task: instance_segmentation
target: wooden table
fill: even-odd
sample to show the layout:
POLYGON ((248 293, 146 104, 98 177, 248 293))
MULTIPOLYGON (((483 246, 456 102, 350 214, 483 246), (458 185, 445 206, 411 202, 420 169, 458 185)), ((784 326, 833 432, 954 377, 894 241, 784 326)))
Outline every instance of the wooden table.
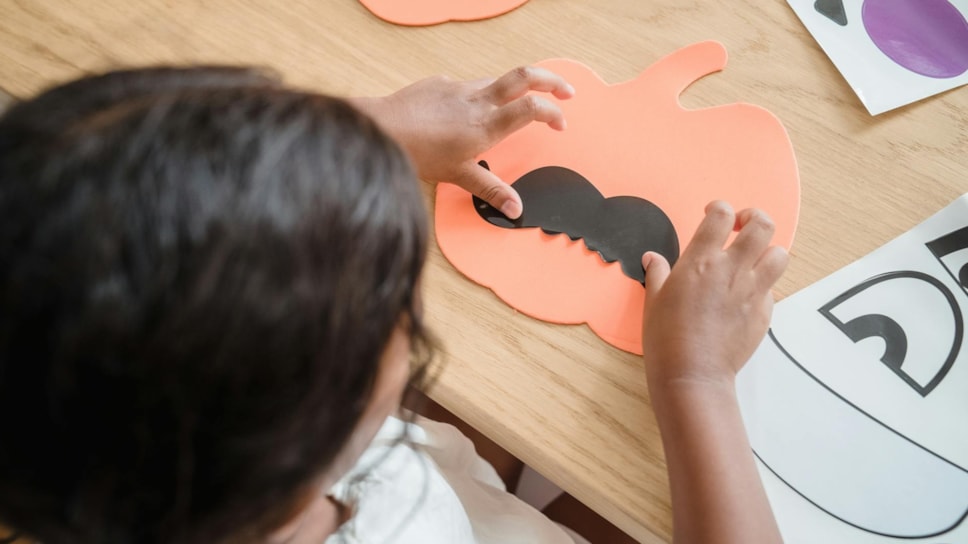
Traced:
MULTIPOLYGON (((629 79, 660 57, 684 45, 711 38, 724 42, 732 58, 724 73, 701 80, 687 91, 683 103, 693 108, 743 100, 769 108, 785 123, 797 151, 802 179, 802 215, 791 266, 776 288, 782 297, 817 280, 902 233, 968 189, 968 92, 958 90, 874 119, 868 114, 784 1, 612 0, 535 0, 501 18, 475 23, 450 23, 428 28, 400 28, 375 19, 354 0, 296 0, 280 2, 233 0, 141 0, 133 2, 98 0, 0 0, 0 87, 17 96, 27 96, 52 83, 106 68, 151 63, 221 62, 270 65, 281 71, 290 83, 342 95, 382 95, 425 76, 444 72, 456 78, 478 78, 551 57, 571 57, 590 65, 611 83, 629 79)), ((671 538, 671 516, 663 455, 639 360, 602 342, 583 326, 555 326, 523 317, 452 269, 434 246, 426 277, 426 305, 431 324, 444 340, 446 369, 430 395, 642 542, 665 542, 671 538)))

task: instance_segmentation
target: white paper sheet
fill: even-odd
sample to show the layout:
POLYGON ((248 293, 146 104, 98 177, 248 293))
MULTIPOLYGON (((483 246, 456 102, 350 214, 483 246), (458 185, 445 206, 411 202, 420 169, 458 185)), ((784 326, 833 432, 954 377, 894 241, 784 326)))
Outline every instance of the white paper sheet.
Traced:
MULTIPOLYGON (((875 5, 885 0, 842 0, 843 11, 846 21, 844 26, 817 9, 818 4, 840 4, 841 0, 786 0, 873 116, 968 83, 968 71, 953 77, 928 77, 899 64, 877 46, 869 33, 870 17, 866 26, 862 12, 864 4, 875 5)), ((964 17, 968 12, 968 0, 891 0, 886 4, 905 3, 917 7, 920 2, 947 2, 964 17)), ((930 19, 914 23, 915 32, 922 34, 925 41, 931 42, 930 28, 933 23, 930 19)), ((968 26, 966 26, 965 39, 968 43, 968 26)))
POLYGON ((737 378, 741 407, 765 485, 786 542, 809 544, 822 543, 881 544, 902 538, 937 543, 968 544, 968 360, 965 335, 968 312, 968 194, 912 230, 874 252, 776 305, 769 335, 737 378))

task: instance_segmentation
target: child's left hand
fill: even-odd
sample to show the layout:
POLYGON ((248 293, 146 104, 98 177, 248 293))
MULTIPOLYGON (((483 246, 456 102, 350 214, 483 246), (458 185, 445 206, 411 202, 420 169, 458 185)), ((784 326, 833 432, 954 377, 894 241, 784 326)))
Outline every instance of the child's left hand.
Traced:
POLYGON ((560 100, 574 96, 574 89, 558 75, 539 67, 519 67, 495 80, 457 82, 443 76, 432 77, 413 84, 387 97, 374 99, 353 99, 353 104, 372 116, 378 124, 399 142, 409 154, 420 177, 429 181, 445 181, 454 183, 485 200, 511 218, 520 217, 522 204, 519 196, 513 188, 486 169, 477 164, 477 157, 514 132, 535 121, 544 123, 556 130, 563 130, 566 125, 561 109, 546 98, 528 93, 532 91, 549 92, 560 100))

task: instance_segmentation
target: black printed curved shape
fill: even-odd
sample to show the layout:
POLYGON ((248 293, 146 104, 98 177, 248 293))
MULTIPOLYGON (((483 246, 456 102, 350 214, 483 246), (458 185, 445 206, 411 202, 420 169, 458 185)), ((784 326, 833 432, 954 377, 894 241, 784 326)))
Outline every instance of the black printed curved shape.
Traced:
MULTIPOLYGON (((873 423, 883 428, 935 458, 954 467, 964 470, 950 460, 914 441, 865 411, 855 404, 835 391, 809 371, 789 353, 783 345, 779 342, 771 328, 767 332, 767 338, 789 361, 809 378, 829 393, 867 418, 873 423)), ((917 540, 944 535, 961 526, 968 517, 968 509, 949 526, 941 529, 931 534, 912 536, 901 536, 875 531, 852 522, 832 512, 802 492, 779 473, 754 449, 753 453, 760 462, 775 476, 798 495, 811 504, 833 518, 852 527, 871 534, 903 540, 917 540)))
POLYGON ((907 348, 907 339, 903 329, 895 320, 883 315, 873 314, 859 317, 844 323, 839 322, 833 316, 827 315, 828 319, 832 319, 835 323, 850 339, 856 343, 864 339, 877 336, 885 340, 885 352, 881 359, 882 362, 896 372, 900 370, 906 356, 907 348))
POLYGON ((835 23, 841 26, 846 26, 848 22, 844 5, 842 0, 816 0, 814 7, 817 12, 826 17, 835 23))
POLYGON ((482 218, 495 226, 512 229, 525 228, 540 228, 548 234, 565 234, 573 240, 582 239, 589 249, 598 253, 605 262, 619 262, 625 275, 640 282, 644 282, 645 273, 641 264, 641 256, 648 251, 658 252, 673 265, 679 256, 678 236, 669 218, 659 207, 645 199, 629 196, 606 198, 581 174, 564 167, 546 166, 529 172, 512 184, 521 197, 524 210, 521 217, 513 221, 480 198, 473 197, 474 208, 482 218))
POLYGON ((819 312, 852 340, 856 343, 867 338, 878 337, 884 340, 886 348, 881 360, 885 365, 908 385, 923 397, 927 396, 944 379, 956 360, 962 344, 964 333, 964 324, 959 305, 950 290, 938 279, 925 273, 914 271, 901 271, 882 274, 869 279, 853 287, 821 307, 819 312), (950 307, 955 327, 952 345, 945 360, 937 372, 927 384, 922 385, 904 371, 903 366, 907 350, 908 342, 903 329, 892 318, 879 314, 869 314, 855 318, 845 323, 830 312, 845 301, 865 290, 880 283, 899 278, 909 278, 924 281, 932 285, 944 296, 950 307))
POLYGON ((926 246, 944 267, 951 277, 968 293, 968 263, 958 267, 958 271, 956 272, 944 262, 943 258, 952 254, 968 248, 968 227, 963 227, 936 239, 926 243, 926 246))

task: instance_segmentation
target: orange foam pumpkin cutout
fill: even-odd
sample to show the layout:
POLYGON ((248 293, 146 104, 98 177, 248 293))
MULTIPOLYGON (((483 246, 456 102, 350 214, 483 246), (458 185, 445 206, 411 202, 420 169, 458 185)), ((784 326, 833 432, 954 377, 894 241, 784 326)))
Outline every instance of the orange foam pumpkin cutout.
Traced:
MULTIPOLYGON (((718 42, 703 42, 680 49, 649 67, 632 81, 609 86, 585 65, 569 60, 550 60, 538 64, 563 76, 576 88, 576 97, 558 102, 568 122, 568 129, 558 133, 535 123, 509 137, 482 157, 499 177, 511 183, 539 167, 556 166, 572 169, 591 181, 605 198, 627 195, 646 199, 665 211, 675 228, 681 248, 685 248, 703 218, 705 205, 716 198, 730 202, 736 210, 753 206, 765 210, 776 222, 775 244, 791 247, 799 213, 799 177, 792 145, 784 127, 774 115, 761 107, 740 103, 695 110, 683 109, 678 96, 695 80, 724 68, 727 58, 725 48, 718 42)), ((624 274, 618 262, 606 263, 580 240, 545 233, 540 229, 507 229, 490 224, 477 214, 470 194, 452 184, 439 184, 436 191, 435 220, 437 241, 445 257, 468 278, 488 288, 509 305, 534 318, 561 324, 586 324, 603 340, 625 351, 641 354, 642 311, 646 294, 642 284, 624 274)))
POLYGON ((495 17, 511 11, 527 2, 527 0, 360 0, 361 4, 378 17, 392 23, 408 26, 427 26, 452 21, 472 21, 495 17))

